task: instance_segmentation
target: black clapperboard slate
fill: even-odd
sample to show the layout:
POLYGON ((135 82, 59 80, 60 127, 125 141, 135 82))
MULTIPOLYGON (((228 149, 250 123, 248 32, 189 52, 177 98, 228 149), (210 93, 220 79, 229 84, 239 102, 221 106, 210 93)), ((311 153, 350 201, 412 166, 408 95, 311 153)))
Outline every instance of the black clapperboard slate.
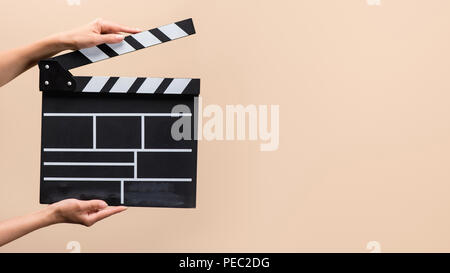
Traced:
POLYGON ((97 199, 105 200, 109 205, 120 205, 146 207, 175 207, 192 208, 196 206, 197 142, 194 137, 194 129, 197 119, 195 103, 200 91, 200 80, 185 78, 104 77, 92 76, 73 76, 68 70, 85 65, 169 41, 195 34, 192 18, 128 36, 119 44, 103 44, 90 48, 75 51, 39 62, 40 76, 40 89, 42 93, 42 129, 40 203, 48 204, 69 198, 84 200, 97 199), (175 140, 171 133, 172 125, 181 119, 190 119, 190 139, 175 140), (172 108, 177 105, 185 105, 190 111, 172 112, 172 108))

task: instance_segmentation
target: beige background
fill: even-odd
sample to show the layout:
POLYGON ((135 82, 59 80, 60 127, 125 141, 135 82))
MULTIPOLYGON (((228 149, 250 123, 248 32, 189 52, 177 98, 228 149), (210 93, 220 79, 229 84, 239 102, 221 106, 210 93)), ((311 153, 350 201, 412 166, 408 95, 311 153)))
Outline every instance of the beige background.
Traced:
MULTIPOLYGON (((31 42, 46 35, 78 26, 99 17, 146 29, 190 17, 194 18, 198 35, 82 68, 72 72, 79 75, 161 76, 189 76, 202 78, 202 95, 204 104, 280 104, 280 149, 275 152, 259 152, 259 142, 201 141, 199 146, 198 209, 130 208, 127 212, 99 223, 91 228, 72 225, 58 225, 38 231, 1 248, 0 252, 66 252, 67 241, 80 241, 83 252, 173 252, 178 251, 211 252, 367 252, 367 241, 379 241, 383 252, 450 251, 450 49, 450 2, 446 0, 381 0, 381 6, 369 6, 366 0, 240 0, 131 0, 125 1, 81 0, 81 6, 69 6, 65 0, 0 1, 1 50, 31 42)), ((41 94, 38 90, 38 70, 34 68, 0 90, 0 218, 4 219, 38 210, 39 172, 41 94)))

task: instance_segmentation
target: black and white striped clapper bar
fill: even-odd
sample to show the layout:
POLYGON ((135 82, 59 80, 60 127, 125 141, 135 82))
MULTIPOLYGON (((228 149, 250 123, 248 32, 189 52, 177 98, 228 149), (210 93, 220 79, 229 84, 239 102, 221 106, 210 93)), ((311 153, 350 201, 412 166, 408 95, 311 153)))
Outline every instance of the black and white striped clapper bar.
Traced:
POLYGON ((196 105, 200 87, 200 79, 181 78, 121 77, 74 76, 67 70, 173 40, 195 34, 192 18, 128 36, 122 42, 115 44, 103 44, 93 47, 72 52, 39 62, 40 76, 40 89, 42 93, 42 138, 41 163, 40 202, 47 204, 69 198, 74 198, 83 200, 100 199, 104 200, 110 205, 119 205, 149 207, 179 207, 192 208, 196 206, 197 141, 194 136, 197 120, 196 105), (173 134, 174 123, 181 124, 179 132, 183 133, 181 139, 173 134), (174 107, 179 105, 185 111, 173 111, 174 107))

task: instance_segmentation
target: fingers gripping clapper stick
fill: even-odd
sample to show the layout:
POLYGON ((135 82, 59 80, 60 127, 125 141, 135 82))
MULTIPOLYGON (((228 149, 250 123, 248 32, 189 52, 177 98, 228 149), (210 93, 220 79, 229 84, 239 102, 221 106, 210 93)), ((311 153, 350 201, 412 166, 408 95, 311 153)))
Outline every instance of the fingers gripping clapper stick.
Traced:
POLYGON ((195 207, 196 194, 197 144, 194 134, 197 121, 196 109, 197 100, 200 90, 200 80, 193 78, 176 78, 73 76, 68 70, 78 67, 195 34, 192 18, 125 37, 122 42, 115 44, 103 44, 93 47, 72 52, 39 62, 40 74, 40 89, 43 93, 42 122, 41 175, 40 203, 50 203, 69 198, 84 199, 101 199, 112 205, 171 207, 195 207), (185 112, 173 113, 172 108, 182 105, 185 112), (173 132, 182 131, 184 137, 174 137, 173 132))
POLYGON ((39 61, 40 75, 40 90, 45 91, 50 91, 54 90, 63 91, 88 92, 108 92, 131 93, 153 93, 180 94, 199 95, 200 80, 183 78, 176 79, 170 78, 116 77, 88 77, 72 76, 68 70, 135 51, 195 34, 195 31, 192 19, 185 20, 152 29, 125 37, 122 42, 115 44, 103 44, 88 48, 75 51, 46 60, 39 61))

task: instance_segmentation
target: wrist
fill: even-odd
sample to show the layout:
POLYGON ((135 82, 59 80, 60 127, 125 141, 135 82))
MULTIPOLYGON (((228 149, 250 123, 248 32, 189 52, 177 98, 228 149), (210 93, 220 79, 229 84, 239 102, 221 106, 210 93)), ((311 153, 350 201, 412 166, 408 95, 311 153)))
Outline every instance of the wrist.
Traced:
POLYGON ((49 37, 48 36, 48 41, 52 48, 59 52, 62 51, 72 49, 74 48, 74 41, 70 38, 71 36, 63 32, 64 33, 61 33, 55 34, 49 37))
POLYGON ((20 52, 21 56, 26 64, 27 67, 30 67, 36 64, 39 60, 51 57, 60 52, 66 50, 70 48, 70 43, 67 38, 63 38, 64 34, 54 34, 56 35, 49 36, 41 40, 29 45, 23 47, 20 52))
POLYGON ((53 205, 50 205, 40 211, 42 219, 44 219, 42 221, 44 226, 49 226, 55 224, 61 223, 62 221, 60 215, 57 208, 53 205))

